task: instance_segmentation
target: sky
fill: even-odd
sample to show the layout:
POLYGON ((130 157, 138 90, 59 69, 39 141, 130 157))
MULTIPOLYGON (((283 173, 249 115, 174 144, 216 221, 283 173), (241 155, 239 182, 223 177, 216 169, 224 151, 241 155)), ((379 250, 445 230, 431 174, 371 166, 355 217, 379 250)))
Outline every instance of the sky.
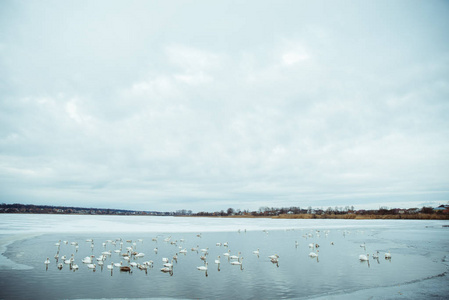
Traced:
POLYGON ((448 1, 340 1, 62 1, 5 1, 0 1, 0 202, 166 211, 185 209, 197 211, 218 211, 226 208, 257 210, 261 207, 331 207, 380 208, 435 206, 449 202, 449 5, 448 1))

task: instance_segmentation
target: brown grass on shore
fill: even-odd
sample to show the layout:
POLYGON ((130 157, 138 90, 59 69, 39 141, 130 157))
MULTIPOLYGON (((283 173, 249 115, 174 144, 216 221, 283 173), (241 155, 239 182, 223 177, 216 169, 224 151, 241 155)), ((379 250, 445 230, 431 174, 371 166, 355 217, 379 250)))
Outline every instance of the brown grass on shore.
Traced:
POLYGON ((428 220, 449 220, 449 215, 445 214, 429 214, 419 213, 417 214, 407 214, 385 215, 376 215, 372 214, 366 215, 351 214, 331 215, 326 214, 322 215, 308 214, 281 214, 272 218, 287 219, 356 219, 360 220, 367 219, 405 219, 428 220))
POLYGON ((393 219, 424 220, 449 220, 449 215, 445 214, 429 214, 420 213, 416 214, 408 214, 386 215, 380 215, 368 214, 364 215, 352 214, 342 214, 338 215, 330 214, 332 215, 326 214, 322 215, 312 214, 281 214, 277 216, 256 216, 248 214, 246 215, 220 216, 190 216, 193 217, 230 218, 261 218, 284 219, 353 219, 360 220, 383 219, 393 219))

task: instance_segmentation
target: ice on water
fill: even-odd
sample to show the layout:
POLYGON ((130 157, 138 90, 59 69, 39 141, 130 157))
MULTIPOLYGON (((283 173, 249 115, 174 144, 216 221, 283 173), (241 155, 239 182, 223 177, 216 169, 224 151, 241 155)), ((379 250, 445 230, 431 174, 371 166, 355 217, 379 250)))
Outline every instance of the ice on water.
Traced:
MULTIPOLYGON (((151 236, 158 234, 164 236, 188 236, 193 239, 201 232, 204 237, 197 239, 203 243, 208 242, 214 255, 223 254, 215 246, 215 242, 224 242, 229 238, 235 238, 233 251, 237 248, 245 252, 244 268, 241 275, 235 274, 229 278, 226 272, 237 272, 234 267, 216 274, 212 273, 202 285, 213 284, 214 277, 218 276, 225 280, 230 280, 236 276, 243 276, 241 280, 247 284, 246 289, 255 293, 264 292, 256 296, 280 298, 302 298, 343 299, 349 296, 355 298, 394 299, 401 297, 419 299, 431 295, 443 298, 449 292, 447 276, 448 266, 449 230, 447 221, 401 220, 297 220, 180 217, 116 216, 55 215, 12 215, 2 215, 0 222, 0 247, 2 254, 0 258, 0 274, 9 270, 18 271, 32 268, 25 263, 27 259, 16 259, 22 263, 15 262, 14 256, 9 259, 4 255, 8 245, 12 245, 16 241, 32 240, 31 237, 48 236, 55 241, 70 236, 86 239, 95 236, 112 238, 117 235, 124 236, 145 237, 145 246, 150 248, 151 236), (358 254, 371 254, 376 250, 380 250, 381 265, 371 258, 371 267, 358 261, 358 254), (316 265, 312 265, 313 260, 308 257, 309 249, 307 245, 312 242, 323 243, 316 265), (251 279, 266 273, 275 286, 270 290, 251 279), (271 255, 277 252, 281 255, 279 269, 264 258, 269 250, 271 255), (352 275, 345 275, 345 272, 362 272, 358 275, 369 279, 362 284, 353 281, 358 279, 352 275), (313 287, 298 288, 298 284, 312 282, 310 278, 315 276, 319 284, 313 287), (383 252, 391 249, 393 257, 391 263, 383 260, 383 252), (252 252, 259 248, 264 254, 263 258, 255 258, 252 252), (309 233, 315 234, 321 232, 321 238, 308 238, 309 233), (382 278, 378 278, 381 266, 386 275, 382 278), (340 275, 342 280, 337 280, 327 273, 340 275), (330 243, 335 237, 336 247, 331 248, 330 243), (325 239, 324 232, 331 232, 329 239, 325 239), (360 248, 361 244, 366 244, 370 250, 360 248), (302 270, 295 270, 292 266, 296 264, 302 270), (289 264, 288 259, 297 260, 289 264), (402 267, 407 272, 400 272, 402 267)), ((161 280, 161 286, 175 281, 178 286, 183 284, 181 279, 164 277, 154 273, 152 280, 161 280)), ((187 294, 187 298, 200 296, 195 288, 187 294)), ((230 296, 215 292, 210 297, 221 297, 230 296)), ((173 299, 185 295, 173 293, 168 296, 173 299)), ((180 270, 176 275, 188 274, 189 270, 180 270)), ((42 264, 34 264, 35 269, 42 265, 46 257, 41 257, 42 264)), ((253 295, 235 291, 240 296, 255 296, 253 295)), ((137 298, 143 295, 137 294, 126 298, 137 298)), ((216 256, 211 256, 210 268, 216 256)), ((197 244, 190 241, 189 247, 197 244)), ((98 296, 86 294, 88 298, 98 296)), ((195 269, 196 260, 191 265, 195 269)), ((160 252, 164 249, 160 243, 160 252)), ((165 297, 162 293, 157 297, 165 297)), ((95 274, 99 280, 99 274, 95 274)))

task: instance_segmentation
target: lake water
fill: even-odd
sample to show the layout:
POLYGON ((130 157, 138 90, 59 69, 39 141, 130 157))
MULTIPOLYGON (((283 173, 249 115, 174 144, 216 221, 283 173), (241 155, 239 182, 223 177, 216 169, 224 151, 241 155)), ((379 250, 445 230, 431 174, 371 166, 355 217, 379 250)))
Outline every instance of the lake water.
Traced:
POLYGON ((110 299, 127 298, 214 299, 344 299, 351 297, 358 299, 447 299, 449 294, 448 266, 449 256, 449 221, 381 220, 298 220, 191 218, 124 216, 8 215, 0 215, 0 243, 2 255, 0 259, 0 299, 110 299), (154 260, 153 267, 144 271, 132 266, 132 273, 120 272, 118 267, 111 272, 106 267, 110 262, 128 264, 115 250, 120 249, 120 238, 123 243, 122 254, 128 246, 146 255, 130 261, 141 264, 145 261, 154 260), (94 255, 98 257, 108 249, 113 253, 105 259, 103 268, 97 264, 94 272, 81 262, 84 257, 94 255), (75 271, 65 264, 58 270, 55 257, 60 239, 59 255, 73 256, 80 269, 75 271), (164 257, 171 259, 177 252, 178 258, 171 273, 161 273, 164 257), (201 251, 191 251, 192 247, 202 249, 208 248, 208 272, 196 270, 204 264, 201 251), (223 253, 238 255, 240 251, 242 265, 232 265, 223 253), (267 256, 279 254, 278 263, 272 263, 267 256), (369 261, 359 261, 360 254, 369 254, 369 261), (389 250, 393 258, 385 259, 383 254, 389 250), (308 253, 318 251, 318 257, 312 259, 308 253), (48 269, 44 262, 48 256, 51 260, 48 269), (213 263, 220 254, 220 265, 213 263), (309 244, 318 244, 319 248, 310 248, 309 244), (379 250, 379 259, 371 258, 379 250), (181 254, 180 250, 186 248, 187 254, 181 254), (259 248, 260 255, 252 253, 259 248), (218 245, 227 242, 229 247, 218 245), (114 245, 106 240, 116 241, 114 245), (78 243, 78 250, 72 243, 78 243), (93 238, 93 243, 85 240, 93 238))

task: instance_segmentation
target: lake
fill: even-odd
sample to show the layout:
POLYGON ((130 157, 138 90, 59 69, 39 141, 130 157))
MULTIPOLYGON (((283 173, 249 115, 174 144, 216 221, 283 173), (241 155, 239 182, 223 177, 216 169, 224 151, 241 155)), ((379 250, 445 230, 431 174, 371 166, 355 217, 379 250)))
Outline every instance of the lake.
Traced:
POLYGON ((120 216, 24 215, 2 215, 0 219, 0 244, 2 251, 0 262, 0 276, 1 280, 0 299, 127 299, 150 298, 189 299, 342 299, 353 297, 359 299, 447 299, 448 291, 449 221, 399 220, 292 220, 120 216), (131 266, 131 272, 121 272, 118 266, 111 271, 106 267, 113 262, 128 266, 124 255, 131 246, 133 252, 145 254, 142 258, 131 257, 130 261, 141 265, 152 260, 152 266, 144 270, 131 266), (105 251, 111 251, 111 255, 107 255, 102 268, 94 258, 95 269, 90 269, 81 259, 94 255, 96 259, 105 251), (73 259, 80 269, 74 271, 69 265, 54 257, 57 253, 73 259), (169 273, 162 272, 164 257, 171 261, 174 254, 178 257, 169 273), (239 256, 240 260, 229 260, 224 253, 239 256), (367 254, 369 261, 360 261, 358 256, 367 254), (279 255, 277 263, 270 260, 271 255, 279 255), (206 263, 207 271, 197 270, 206 263), (318 257, 309 257, 310 252, 318 253, 318 257), (391 252, 391 259, 384 259, 387 252, 391 252), (372 258, 379 250, 379 259, 372 258), (51 262, 47 265, 43 263, 48 257, 51 262), (214 263, 219 255, 220 265, 214 263), (61 270, 56 266, 63 264, 61 270), (208 250, 206 255, 201 249, 208 250), (180 253, 185 248, 186 254, 180 253))

